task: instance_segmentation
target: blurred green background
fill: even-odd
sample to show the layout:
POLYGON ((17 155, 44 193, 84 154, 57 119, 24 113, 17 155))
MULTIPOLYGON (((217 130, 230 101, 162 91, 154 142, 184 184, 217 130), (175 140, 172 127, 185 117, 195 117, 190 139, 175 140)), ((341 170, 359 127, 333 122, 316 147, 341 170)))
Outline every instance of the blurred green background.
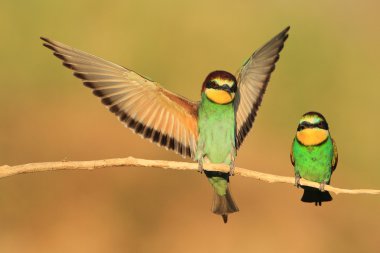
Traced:
MULTIPOLYGON (((34 162, 68 160, 88 160, 132 156, 150 159, 183 159, 142 139, 123 127, 111 113, 41 45, 40 35, 54 39, 120 64, 152 78, 171 90, 195 100, 199 98, 201 82, 210 71, 223 69, 234 73, 251 53, 289 24, 290 35, 270 83, 253 128, 238 154, 237 166, 263 172, 292 176, 293 172, 289 159, 289 150, 300 116, 308 110, 318 110, 326 116, 339 150, 339 164, 332 181, 333 185, 345 188, 380 188, 379 134, 380 88, 380 21, 378 1, 316 1, 167 1, 78 1, 20 1, 2 0, 0 11, 0 81, 0 132, 0 164, 13 165, 34 162)), ((326 252, 379 252, 380 196, 360 195, 333 195, 334 201, 318 207, 300 202, 301 191, 289 185, 265 183, 241 177, 232 178, 232 191, 241 211, 231 216, 228 225, 223 224, 221 218, 210 212, 212 191, 205 177, 193 172, 181 172, 142 168, 109 168, 91 172, 81 171, 61 171, 29 174, 0 179, 0 252, 92 252, 326 252)))

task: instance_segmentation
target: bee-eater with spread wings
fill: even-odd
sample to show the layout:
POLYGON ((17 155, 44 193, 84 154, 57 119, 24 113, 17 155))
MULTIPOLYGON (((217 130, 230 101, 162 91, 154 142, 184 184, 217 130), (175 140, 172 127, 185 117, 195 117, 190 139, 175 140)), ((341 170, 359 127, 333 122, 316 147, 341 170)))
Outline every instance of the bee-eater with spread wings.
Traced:
POLYGON ((229 189, 229 176, 233 173, 234 163, 237 151, 251 128, 276 62, 287 38, 288 27, 259 49, 248 59, 240 69, 237 77, 225 71, 214 71, 208 75, 202 85, 200 102, 193 102, 169 91, 158 84, 126 68, 52 40, 42 37, 45 46, 53 51, 55 55, 63 61, 63 65, 74 71, 74 75, 83 80, 84 85, 92 89, 93 94, 101 98, 102 103, 128 127, 144 138, 152 141, 185 157, 189 157, 197 161, 202 172, 204 163, 224 163, 230 165, 231 173, 215 172, 204 171, 215 191, 212 212, 221 215, 225 223, 229 213, 237 212, 238 209, 231 196, 229 189))

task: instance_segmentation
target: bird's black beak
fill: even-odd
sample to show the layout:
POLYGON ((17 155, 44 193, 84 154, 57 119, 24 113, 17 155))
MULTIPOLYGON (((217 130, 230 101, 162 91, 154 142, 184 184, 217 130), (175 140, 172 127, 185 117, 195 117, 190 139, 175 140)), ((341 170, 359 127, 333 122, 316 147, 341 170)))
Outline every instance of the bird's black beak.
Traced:
POLYGON ((231 88, 229 85, 225 84, 223 86, 219 86, 219 89, 223 90, 229 93, 235 93, 237 88, 236 84, 234 84, 231 88))
POLYGON ((330 129, 328 127, 328 125, 326 121, 322 121, 316 124, 314 124, 307 122, 300 122, 302 123, 298 125, 297 131, 304 130, 302 129, 309 128, 318 128, 326 130, 330 129))
POLYGON ((230 93, 231 93, 231 87, 229 85, 225 84, 223 86, 219 86, 219 89, 226 91, 230 93))

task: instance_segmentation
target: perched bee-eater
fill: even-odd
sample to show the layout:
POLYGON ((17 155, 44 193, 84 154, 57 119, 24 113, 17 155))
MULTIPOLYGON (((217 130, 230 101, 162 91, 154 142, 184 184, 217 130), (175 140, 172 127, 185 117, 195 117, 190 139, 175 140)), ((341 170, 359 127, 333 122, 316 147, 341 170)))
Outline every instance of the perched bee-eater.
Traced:
POLYGON ((323 115, 317 112, 308 112, 302 116, 298 126, 296 136, 293 141, 291 155, 291 161, 294 167, 295 175, 295 185, 299 187, 300 178, 315 182, 320 183, 319 189, 313 188, 314 187, 303 186, 304 192, 301 201, 306 202, 313 202, 317 205, 321 205, 322 202, 331 201, 332 198, 328 191, 324 190, 325 185, 330 183, 331 176, 337 165, 338 161, 338 154, 336 145, 334 140, 331 138, 328 125, 323 115))
POLYGON ((204 171, 214 189, 214 197, 212 212, 222 216, 225 223, 229 213, 237 212, 238 208, 231 196, 229 189, 229 177, 233 171, 236 152, 251 128, 271 75, 287 37, 288 27, 254 53, 244 64, 239 71, 237 78, 233 75, 225 71, 214 71, 208 75, 202 85, 200 102, 193 102, 183 97, 168 91, 157 83, 121 66, 47 38, 40 38, 45 41, 44 46, 54 51, 54 55, 63 60, 63 65, 74 71, 74 75, 83 80, 84 85, 92 89, 93 94, 101 98, 102 103, 128 127, 144 138, 149 139, 158 145, 174 151, 184 157, 190 157, 198 162, 201 173, 205 163, 222 163, 230 165, 231 173, 204 171))

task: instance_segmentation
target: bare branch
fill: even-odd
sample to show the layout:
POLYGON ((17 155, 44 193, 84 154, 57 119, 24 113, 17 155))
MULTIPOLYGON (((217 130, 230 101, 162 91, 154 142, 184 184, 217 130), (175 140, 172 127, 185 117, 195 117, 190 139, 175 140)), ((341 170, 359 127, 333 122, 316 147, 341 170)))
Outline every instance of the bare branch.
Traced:
MULTIPOLYGON (((132 167, 149 167, 179 170, 189 170, 198 171, 198 164, 193 163, 157 160, 148 160, 129 157, 127 158, 121 158, 100 160, 88 161, 64 161, 56 162, 34 163, 12 166, 4 165, 0 167, 0 178, 6 177, 18 174, 37 172, 59 170, 91 170, 108 167, 119 167, 123 166, 132 167)), ((283 183, 294 184, 294 178, 258 172, 236 167, 235 170, 235 175, 251 178, 270 183, 283 183)), ((338 194, 342 193, 351 194, 380 194, 380 190, 370 189, 344 189, 326 185, 325 190, 338 194)), ((229 172, 229 166, 217 164, 205 164, 207 170, 212 171, 218 171, 229 172)), ((302 179, 300 181, 301 185, 319 188, 319 184, 302 179)))

